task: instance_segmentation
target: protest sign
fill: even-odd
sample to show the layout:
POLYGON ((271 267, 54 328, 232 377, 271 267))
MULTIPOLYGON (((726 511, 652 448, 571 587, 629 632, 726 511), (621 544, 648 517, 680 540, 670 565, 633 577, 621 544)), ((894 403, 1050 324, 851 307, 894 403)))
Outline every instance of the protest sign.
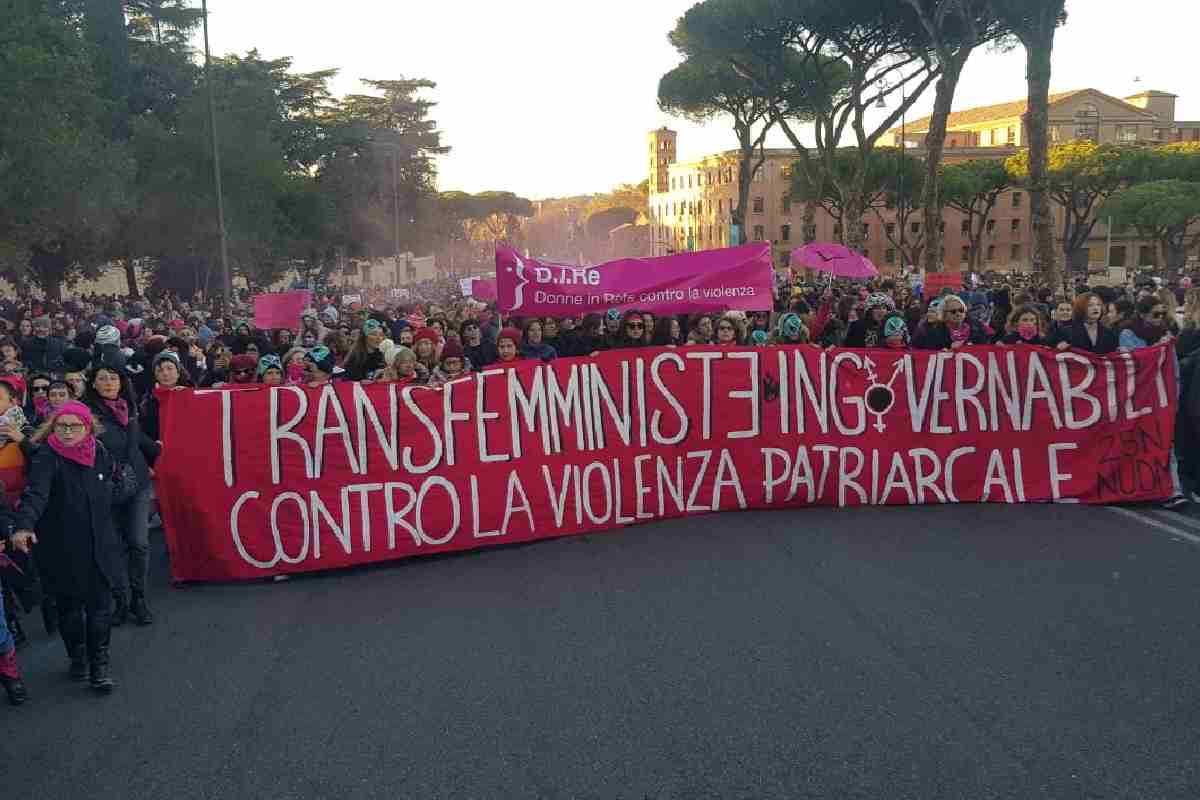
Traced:
POLYGON ((474 299, 485 303, 496 301, 498 297, 497 288, 497 280, 494 278, 473 278, 472 295, 474 299))
POLYGON ((923 297, 930 298, 936 297, 942 290, 947 288, 956 293, 962 290, 962 273, 956 270, 946 272, 926 272, 924 278, 923 297))
POLYGON ((575 315, 604 312, 610 309, 634 309, 662 314, 720 311, 730 309, 750 311, 772 309, 774 272, 769 243, 756 243, 737 247, 645 259, 623 259, 592 267, 577 267, 523 258, 509 246, 497 246, 496 257, 500 309, 522 315, 575 315))
POLYGON ((256 295, 254 299, 254 327, 261 330, 284 329, 298 330, 302 312, 311 304, 312 293, 309 289, 256 295))
POLYGON ((460 293, 465 297, 472 297, 472 288, 473 278, 465 278, 459 279, 460 293))
POLYGON ((489 368, 438 390, 387 383, 159 392, 166 448, 155 469, 173 572, 178 580, 249 579, 604 530, 655 519, 755 508, 997 502, 1127 502, 1159 500, 1172 493, 1169 465, 1176 405, 1174 358, 1169 345, 1106 357, 1025 347, 971 347, 952 352, 827 351, 803 346, 774 348, 700 348, 611 351, 590 358, 520 362, 516 369, 489 368))
POLYGON ((347 294, 342 296, 342 305, 347 306, 357 304, 361 304, 362 300, 362 296, 359 294, 347 294))

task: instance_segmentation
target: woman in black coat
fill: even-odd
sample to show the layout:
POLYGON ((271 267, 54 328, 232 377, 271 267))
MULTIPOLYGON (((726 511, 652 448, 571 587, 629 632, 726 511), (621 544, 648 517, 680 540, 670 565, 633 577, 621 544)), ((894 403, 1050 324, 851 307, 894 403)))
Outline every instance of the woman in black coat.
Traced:
POLYGON ((34 437, 45 442, 34 454, 25 490, 14 516, 14 547, 25 552, 34 544, 46 591, 56 598, 59 629, 71 661, 70 674, 75 681, 89 678, 93 689, 109 692, 113 685, 109 672, 109 646, 113 607, 112 589, 123 577, 121 544, 113 524, 111 507, 114 458, 97 442, 95 421, 89 408, 73 400, 59 407, 34 437))
POLYGON ((131 466, 136 477, 137 491, 132 498, 113 509, 117 530, 128 552, 127 579, 113 586, 116 605, 113 617, 113 625, 123 625, 130 611, 139 625, 149 625, 153 620, 145 595, 149 566, 149 517, 152 499, 152 491, 148 462, 152 463, 159 455, 159 445, 143 433, 138 420, 137 407, 127 375, 108 367, 102 366, 95 369, 89 378, 84 400, 103 427, 97 438, 119 464, 131 466), (126 598, 126 586, 131 590, 131 598, 126 598))
POLYGON ((956 349, 965 345, 981 345, 990 343, 991 335, 978 321, 968 317, 966 304, 957 295, 948 295, 942 299, 940 306, 940 321, 926 324, 920 331, 913 344, 915 348, 926 350, 945 350, 956 349))
POLYGON ((1060 350, 1077 349, 1100 355, 1114 353, 1119 348, 1119 336, 1117 332, 1103 324, 1102 319, 1105 309, 1104 301, 1095 293, 1086 293, 1076 297, 1073 306, 1073 317, 1070 322, 1056 327, 1050 336, 1050 345, 1060 350))

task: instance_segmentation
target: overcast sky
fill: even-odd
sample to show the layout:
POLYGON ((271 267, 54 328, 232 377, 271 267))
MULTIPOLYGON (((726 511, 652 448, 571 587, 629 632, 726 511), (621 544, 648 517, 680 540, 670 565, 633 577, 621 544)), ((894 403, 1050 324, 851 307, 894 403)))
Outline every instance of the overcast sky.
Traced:
MULTIPOLYGON (((646 178, 646 132, 665 124, 679 131, 679 156, 683 161, 735 146, 728 123, 718 120, 700 127, 661 113, 656 101, 658 79, 679 62, 665 35, 693 0, 609 0, 603 3, 555 0, 467 0, 449 4, 344 0, 307 9, 293 0, 209 0, 211 45, 217 54, 258 49, 266 58, 291 57, 296 71, 339 68, 333 88, 338 95, 361 91, 360 78, 422 77, 436 81, 434 116, 453 152, 441 160, 439 184, 443 190, 508 190, 533 198, 591 193, 646 178)), ((1200 27, 1200 4, 1192 0, 1068 0, 1069 22, 1057 38, 1052 91, 1092 87, 1120 97, 1153 88, 1179 94, 1179 118, 1200 119, 1196 32, 1200 27)), ((980 52, 969 62, 956 98, 956 108, 1008 101, 1025 95, 1023 51, 1010 53, 980 52)), ((913 112, 923 116, 932 104, 932 91, 913 112)))

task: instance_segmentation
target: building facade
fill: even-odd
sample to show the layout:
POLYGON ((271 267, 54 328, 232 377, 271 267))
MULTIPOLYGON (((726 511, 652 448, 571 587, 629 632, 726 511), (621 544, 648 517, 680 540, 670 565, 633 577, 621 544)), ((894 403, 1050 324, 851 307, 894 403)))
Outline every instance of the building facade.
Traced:
MULTIPOLYGON (((651 255, 728 246, 737 239, 730 216, 737 203, 738 151, 728 151, 685 162, 676 161, 678 134, 662 127, 648 135, 650 158, 649 235, 651 255)), ((1200 140, 1200 122, 1175 121, 1175 95, 1151 90, 1122 100, 1091 89, 1052 95, 1050 107, 1051 140, 1090 139, 1098 142, 1159 144, 1200 140)), ((772 242, 777 266, 786 266, 792 249, 803 244, 802 204, 791 199, 791 169, 796 157, 792 149, 765 150, 765 161, 753 178, 745 218, 747 240, 772 242)), ((950 118, 945 153, 946 164, 979 158, 1004 159, 1018 152, 1027 140, 1022 120, 1026 107, 1024 100, 954 113, 950 118)), ((980 244, 979 271, 1026 271, 1030 268, 1032 239, 1027 193, 1016 187, 1000 197, 980 244)), ((1105 222, 1097 225, 1086 248, 1089 270, 1154 266, 1159 256, 1155 244, 1115 230, 1110 235, 1105 222)), ((883 272, 897 274, 909 267, 904 249, 900 248, 895 212, 874 208, 866 214, 866 254, 883 272)), ((967 268, 970 258, 965 215, 949 208, 945 211, 942 261, 946 269, 967 268)), ((916 157, 923 152, 929 121, 926 117, 889 132, 880 144, 905 148, 916 157)), ((829 214, 818 208, 815 237, 820 241, 840 241, 841 228, 829 214)), ((909 245, 921 239, 924 222, 917 216, 901 240, 909 245)), ((1056 213, 1060 237, 1064 222, 1060 209, 1056 213)))

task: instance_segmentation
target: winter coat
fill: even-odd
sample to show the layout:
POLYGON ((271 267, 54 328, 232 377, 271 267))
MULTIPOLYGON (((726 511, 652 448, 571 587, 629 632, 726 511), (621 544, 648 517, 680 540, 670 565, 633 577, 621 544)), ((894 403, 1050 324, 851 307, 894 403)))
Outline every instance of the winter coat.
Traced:
POLYGON ((1038 336, 1028 340, 1023 339, 1018 332, 1011 332, 1000 338, 999 342, 1006 345, 1018 345, 1022 344, 1032 346, 1052 347, 1051 339, 1046 337, 1038 336))
POLYGON ((844 347, 855 348, 873 347, 882 346, 884 339, 882 328, 882 323, 876 324, 867 319, 859 319, 850 324, 842 344, 844 347))
POLYGON ((498 359, 498 354, 494 343, 481 339, 481 343, 476 346, 464 346, 464 354, 473 368, 478 369, 494 364, 498 359))
POLYGON ((379 373, 386 367, 385 358, 381 349, 377 349, 366 353, 360 358, 352 362, 348 361, 343 364, 346 374, 346 379, 357 381, 366 380, 379 373))
POLYGON ((44 338, 33 336, 27 339, 22 349, 22 360, 27 369, 33 372, 62 372, 65 368, 65 362, 64 358, 66 343, 61 337, 51 336, 44 338))
POLYGON ((95 465, 90 468, 63 458, 49 446, 38 448, 31 465, 27 483, 18 508, 14 513, 14 529, 35 531, 38 539, 35 550, 47 593, 83 597, 94 593, 98 576, 112 588, 122 581, 123 548, 114 527, 111 503, 111 479, 116 462, 105 449, 98 446, 95 465))
POLYGON ((523 357, 533 359, 539 359, 545 361, 549 361, 558 357, 558 354, 554 347, 544 343, 532 344, 526 343, 521 345, 519 349, 523 357))
POLYGON ((1069 324, 1059 326, 1049 335, 1051 346, 1056 346, 1062 342, 1067 342, 1071 348, 1083 350, 1100 355, 1105 355, 1113 352, 1119 347, 1118 334, 1103 324, 1098 324, 1097 339, 1094 346, 1083 322, 1076 321, 1069 324))
MULTIPOLYGON (((952 348, 952 337, 946 323, 929 323, 922 329, 913 343, 914 348, 928 350, 943 350, 952 348)), ((977 345, 989 344, 991 338, 986 329, 975 320, 967 318, 965 322, 971 329, 966 343, 977 345)))
POLYGON ((139 489, 150 485, 149 464, 156 460, 160 452, 158 444, 144 433, 136 414, 136 409, 131 408, 128 426, 122 426, 106 403, 90 406, 94 415, 102 424, 105 430, 98 437, 101 443, 118 462, 131 464, 137 476, 139 489))

